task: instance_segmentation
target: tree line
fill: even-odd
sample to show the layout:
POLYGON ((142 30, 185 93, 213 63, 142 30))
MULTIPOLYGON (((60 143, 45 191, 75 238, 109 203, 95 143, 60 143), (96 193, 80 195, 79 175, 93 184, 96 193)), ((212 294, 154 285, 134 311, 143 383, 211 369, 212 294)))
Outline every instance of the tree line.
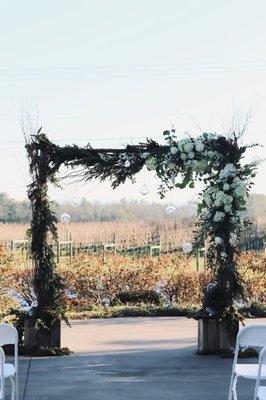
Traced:
MULTIPOLYGON (((118 202, 102 203, 97 201, 91 202, 84 198, 77 203, 72 203, 68 202, 64 203, 52 202, 52 207, 57 217, 64 213, 70 214, 72 222, 102 221, 135 220, 133 219, 161 220, 166 217, 166 204, 156 203, 157 202, 149 203, 143 200, 139 201, 133 200, 122 199, 118 202)), ((11 198, 3 191, 0 195, 0 222, 26 222, 31 221, 31 209, 30 202, 26 200, 19 201, 11 198)), ((247 208, 249 215, 253 218, 262 217, 266 217, 266 195, 262 194, 252 194, 249 199, 247 208)), ((196 202, 189 202, 187 205, 177 206, 175 216, 182 218, 192 219, 195 215, 197 206, 196 202)))

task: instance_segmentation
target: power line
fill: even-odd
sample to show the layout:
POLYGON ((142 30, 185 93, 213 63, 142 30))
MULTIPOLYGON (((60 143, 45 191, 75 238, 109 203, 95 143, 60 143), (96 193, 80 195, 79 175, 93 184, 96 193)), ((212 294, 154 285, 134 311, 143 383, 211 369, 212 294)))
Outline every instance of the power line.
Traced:
POLYGON ((0 82, 4 82, 29 80, 37 78, 78 78, 90 75, 93 76, 110 77, 138 77, 143 74, 146 78, 159 76, 168 77, 178 75, 193 75, 217 73, 238 72, 245 72, 266 69, 266 60, 250 60, 248 61, 235 61, 213 62, 181 62, 173 64, 152 64, 129 66, 120 66, 84 67, 59 67, 25 68, 20 68, 16 69, 12 68, 4 68, 0 69, 0 82))

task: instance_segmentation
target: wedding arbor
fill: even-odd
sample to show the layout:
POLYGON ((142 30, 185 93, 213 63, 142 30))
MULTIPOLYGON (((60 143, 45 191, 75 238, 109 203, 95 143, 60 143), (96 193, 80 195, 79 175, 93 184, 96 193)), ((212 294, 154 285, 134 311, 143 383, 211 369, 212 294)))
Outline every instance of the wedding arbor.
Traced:
POLYGON ((36 305, 32 311, 31 323, 38 327, 37 332, 46 332, 44 344, 41 339, 37 345, 59 345, 60 341, 53 338, 53 329, 58 320, 65 317, 61 301, 65 286, 56 271, 55 256, 49 240, 57 240, 56 218, 51 210, 48 195, 48 184, 58 185, 57 174, 61 166, 69 167, 74 175, 86 181, 94 179, 110 180, 114 189, 128 179, 133 181, 136 174, 145 166, 149 171, 154 171, 161 181, 158 192, 162 198, 169 189, 177 188, 194 187, 195 181, 201 181, 206 185, 200 196, 198 208, 197 232, 195 236, 195 246, 202 244, 203 240, 207 239, 208 243, 207 267, 211 269, 213 278, 204 293, 202 310, 195 316, 200 319, 214 320, 218 323, 223 323, 230 328, 241 318, 236 304, 244 299, 244 286, 236 267, 237 246, 241 231, 247 222, 244 218, 246 199, 256 171, 256 163, 244 163, 243 158, 248 146, 241 146, 236 134, 226 137, 210 133, 204 133, 196 138, 188 137, 178 141, 173 130, 164 132, 165 144, 161 145, 153 140, 119 149, 95 149, 88 145, 82 148, 75 145, 61 147, 51 142, 40 129, 37 134, 26 138, 26 146, 32 178, 32 182, 28 188, 28 195, 32 205, 31 242, 31 251, 34 267, 33 285, 36 298, 36 305))

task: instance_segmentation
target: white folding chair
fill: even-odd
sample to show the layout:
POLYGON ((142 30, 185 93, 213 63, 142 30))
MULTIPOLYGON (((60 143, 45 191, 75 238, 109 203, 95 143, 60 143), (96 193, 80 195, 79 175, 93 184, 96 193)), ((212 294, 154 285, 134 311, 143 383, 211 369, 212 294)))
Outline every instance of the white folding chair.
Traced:
POLYGON ((4 400, 5 396, 5 379, 9 379, 11 383, 12 391, 11 400, 18 400, 18 334, 16 329, 11 325, 3 323, 0 323, 0 346, 9 345, 14 345, 14 363, 5 363, 5 354, 1 346, 0 349, 0 375, 1 381, 0 400, 4 400))
MULTIPOLYGON (((242 328, 238 333, 237 338, 235 352, 230 383, 229 393, 228 400, 237 400, 237 394, 236 387, 239 377, 256 380, 258 375, 259 364, 237 364, 240 347, 250 346, 257 347, 262 347, 266 346, 266 324, 257 324, 242 328)), ((263 365, 261 369, 261 379, 266 379, 266 365, 263 365)))
POLYGON ((260 353, 259 362, 258 374, 256 384, 254 396, 254 400, 266 400, 266 386, 260 386, 262 371, 263 366, 266 364, 266 347, 264 347, 260 353))

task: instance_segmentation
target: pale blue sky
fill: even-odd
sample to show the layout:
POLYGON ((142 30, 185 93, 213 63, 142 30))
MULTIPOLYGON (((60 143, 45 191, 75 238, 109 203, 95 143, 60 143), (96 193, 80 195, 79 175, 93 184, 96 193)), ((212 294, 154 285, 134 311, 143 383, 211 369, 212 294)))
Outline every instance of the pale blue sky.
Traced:
MULTIPOLYGON (((266 146, 266 43, 266 2, 262 0, 224 0, 219 2, 211 0, 144 0, 140 1, 116 0, 75 0, 47 0, 43 2, 34 0, 0 0, 0 146, 1 150, 0 167, 1 190, 17 198, 24 198, 29 180, 20 124, 22 104, 26 102, 33 113, 36 106, 39 111, 41 124, 52 139, 62 144, 75 142, 81 145, 89 141, 96 146, 117 146, 141 140, 146 136, 157 138, 161 136, 162 131, 174 124, 180 138, 187 130, 193 135, 206 131, 228 132, 233 112, 246 113, 251 106, 255 112, 251 126, 246 136, 246 142, 257 141, 266 146)), ((84 196, 92 200, 118 200, 122 197, 140 198, 139 188, 145 180, 151 190, 146 200, 157 200, 156 183, 149 173, 142 173, 136 185, 126 184, 114 192, 110 189, 110 185, 93 183, 85 186, 66 186, 64 193, 53 189, 50 194, 57 199, 70 199, 84 196)), ((168 196, 168 200, 180 202, 192 197, 194 192, 176 190, 168 196)), ((261 167, 254 191, 266 193, 265 164, 261 167)), ((265 149, 259 149, 249 156, 265 157, 265 149)))

